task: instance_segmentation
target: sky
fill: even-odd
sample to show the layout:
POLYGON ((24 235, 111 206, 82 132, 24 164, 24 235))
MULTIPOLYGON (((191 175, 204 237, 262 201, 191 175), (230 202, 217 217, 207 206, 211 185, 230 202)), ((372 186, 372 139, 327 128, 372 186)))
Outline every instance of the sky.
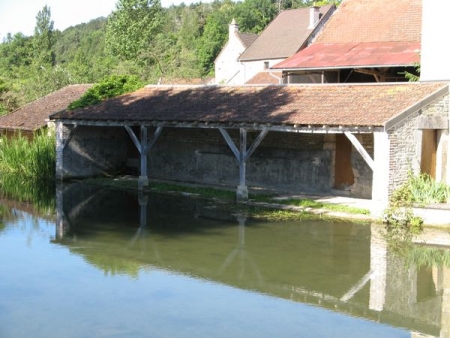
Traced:
MULTIPOLYGON (((51 18, 54 22, 54 28, 62 31, 68 27, 87 22, 100 16, 107 17, 116 7, 117 0, 0 0, 0 43, 8 33, 15 34, 20 32, 28 36, 33 35, 36 22, 36 17, 38 13, 46 5, 51 8, 51 18)), ((177 5, 183 2, 187 4, 201 1, 185 0, 162 0, 162 4, 165 8, 171 5, 177 5)), ((202 0, 202 2, 209 2, 212 0, 202 0)))

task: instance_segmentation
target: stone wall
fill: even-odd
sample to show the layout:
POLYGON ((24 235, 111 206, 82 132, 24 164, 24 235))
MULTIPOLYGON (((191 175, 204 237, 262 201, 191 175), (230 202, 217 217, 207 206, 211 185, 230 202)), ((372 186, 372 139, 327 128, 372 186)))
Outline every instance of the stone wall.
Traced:
MULTIPOLYGON (((265 138, 247 162, 246 169, 246 181, 249 188, 262 188, 297 192, 320 193, 330 193, 334 183, 335 135, 304 133, 269 132, 265 138)), ((223 137, 217 129, 164 128, 148 157, 148 178, 235 187, 239 184, 239 167, 238 162, 223 137)), ((74 130, 72 137, 63 152, 63 146, 70 134, 68 127, 58 123, 57 166, 58 177, 71 178, 81 178, 125 173, 139 175, 139 154, 124 128, 112 127, 79 127, 74 130)), ((371 184, 371 173, 361 156, 355 150, 352 156, 352 163, 355 176, 355 184, 351 192, 352 196, 370 198, 371 184)), ((358 136, 365 147, 374 147, 371 136, 358 136)), ((230 136, 239 149, 239 130, 229 130, 230 136)), ((260 132, 247 132, 248 148, 258 136, 260 132)), ((149 129, 149 137, 155 131, 149 129)))
MULTIPOLYGON (((447 94, 446 96, 429 105, 425 108, 414 113, 397 125, 387 131, 390 143, 389 182, 389 195, 407 181, 409 172, 416 174, 420 174, 420 167, 422 143, 422 132, 417 128, 420 116, 448 116, 449 108, 448 103, 449 99, 447 94)), ((445 150, 445 154, 448 152, 445 150)))
MULTIPOLYGON (((296 191, 327 192, 331 190, 330 177, 332 171, 331 164, 331 151, 324 149, 324 134, 296 134, 276 132, 269 132, 247 163, 247 186, 296 191)), ((178 129, 165 128, 149 157, 149 178, 168 179, 200 183, 217 184, 232 186, 238 186, 239 170, 238 163, 222 136, 218 130, 178 129)), ((228 131, 238 148, 239 131, 228 131)), ((260 133, 248 133, 248 147, 260 133)))
POLYGON ((57 135, 56 156, 56 176, 59 178, 82 178, 117 174, 123 172, 125 168, 129 136, 124 128, 114 127, 103 128, 97 127, 79 127, 73 130, 71 138, 64 149, 64 144, 71 134, 69 128, 61 123, 57 123, 56 130, 57 135))

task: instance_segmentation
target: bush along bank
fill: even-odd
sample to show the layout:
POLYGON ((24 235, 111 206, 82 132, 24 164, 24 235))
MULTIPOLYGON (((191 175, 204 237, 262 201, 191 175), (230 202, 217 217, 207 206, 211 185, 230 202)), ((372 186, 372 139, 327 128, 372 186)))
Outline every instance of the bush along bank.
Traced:
POLYGON ((450 187, 443 183, 435 181, 429 174, 421 174, 415 177, 410 170, 408 181, 393 193, 391 197, 389 207, 384 211, 383 220, 386 224, 388 230, 394 231, 405 230, 415 234, 420 233, 422 229, 423 219, 414 215, 412 207, 423 207, 431 204, 448 203, 450 195, 450 187))

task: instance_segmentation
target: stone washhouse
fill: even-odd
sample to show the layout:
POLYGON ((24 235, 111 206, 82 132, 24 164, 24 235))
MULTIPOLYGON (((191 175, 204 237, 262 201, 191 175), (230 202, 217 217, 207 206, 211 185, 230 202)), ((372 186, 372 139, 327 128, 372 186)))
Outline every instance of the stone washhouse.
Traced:
POLYGON ((246 200, 249 187, 322 194, 341 194, 370 199, 386 205, 391 192, 406 181, 409 171, 428 172, 441 181, 448 181, 447 163, 449 88, 446 82, 425 83, 343 84, 251 86, 148 86, 135 92, 107 100, 98 105, 72 111, 64 110, 50 116, 50 120, 55 122, 57 137, 57 177, 61 179, 82 178, 135 172, 139 177, 139 187, 144 188, 153 179, 237 187, 237 200, 246 200))

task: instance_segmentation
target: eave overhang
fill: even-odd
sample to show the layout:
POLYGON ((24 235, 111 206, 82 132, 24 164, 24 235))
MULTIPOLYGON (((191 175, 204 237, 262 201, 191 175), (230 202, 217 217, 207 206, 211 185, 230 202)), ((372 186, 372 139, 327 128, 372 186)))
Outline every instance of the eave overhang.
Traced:
POLYGON ((90 126, 103 127, 123 127, 127 126, 134 127, 143 125, 149 127, 185 128, 214 129, 222 128, 229 129, 245 129, 251 131, 259 131, 264 130, 280 132, 305 133, 343 133, 347 132, 358 133, 371 133, 375 131, 384 131, 384 126, 376 126, 326 125, 276 125, 268 123, 267 124, 222 122, 212 123, 214 122, 193 122, 171 121, 153 121, 131 120, 116 121, 112 120, 107 121, 93 120, 59 119, 54 119, 53 122, 59 122, 68 125, 90 126))

